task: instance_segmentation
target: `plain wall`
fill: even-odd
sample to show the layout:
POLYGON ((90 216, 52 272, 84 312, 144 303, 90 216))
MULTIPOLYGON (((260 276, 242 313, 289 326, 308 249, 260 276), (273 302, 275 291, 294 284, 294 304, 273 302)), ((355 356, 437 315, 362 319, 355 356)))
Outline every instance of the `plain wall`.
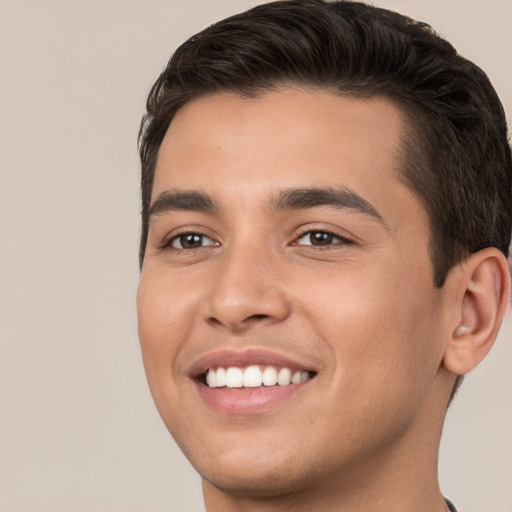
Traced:
MULTIPOLYGON (((199 479, 172 441, 153 407, 143 371, 136 334, 135 297, 138 276, 137 251, 139 228, 139 170, 135 139, 148 90, 177 44, 215 20, 259 3, 252 0, 137 1, 133 0, 0 0, 0 485, 0 512, 158 512, 203 510, 199 479)), ((486 361, 468 377, 449 413, 441 450, 440 473, 442 489, 464 512, 512 512, 512 319, 510 312, 497 343, 486 361)), ((512 0, 381 0, 378 5, 390 7, 427 21, 448 37, 463 54, 480 64, 492 79, 512 120, 512 0)))

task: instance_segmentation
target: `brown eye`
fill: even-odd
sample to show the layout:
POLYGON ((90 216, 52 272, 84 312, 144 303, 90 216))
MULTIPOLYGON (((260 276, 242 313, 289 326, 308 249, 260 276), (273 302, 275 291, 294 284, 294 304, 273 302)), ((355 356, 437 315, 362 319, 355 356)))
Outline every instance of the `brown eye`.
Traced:
POLYGON ((297 245, 314 246, 318 247, 327 246, 338 244, 350 244, 350 241, 326 231, 309 231, 298 238, 297 245))
POLYGON ((172 239, 170 246, 176 249, 194 249, 202 247, 215 245, 214 241, 205 235, 197 233, 184 233, 172 239))

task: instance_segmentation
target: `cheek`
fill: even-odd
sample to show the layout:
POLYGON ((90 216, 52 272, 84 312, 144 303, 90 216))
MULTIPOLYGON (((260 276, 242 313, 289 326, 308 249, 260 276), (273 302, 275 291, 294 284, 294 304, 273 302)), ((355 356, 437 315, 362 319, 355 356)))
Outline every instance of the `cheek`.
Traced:
POLYGON ((309 312, 322 337, 330 347, 337 368, 335 376, 340 386, 357 394, 365 387, 368 394, 370 389, 374 390, 395 388, 396 393, 403 393, 415 382, 420 386, 422 381, 430 381, 438 369, 440 353, 436 322, 439 312, 439 303, 428 273, 423 272, 424 279, 408 277, 401 268, 394 270, 392 265, 385 269, 353 268, 321 284, 307 283, 309 294, 317 299, 309 312))
POLYGON ((151 387, 158 378, 165 379, 172 378, 172 369, 183 338, 183 333, 187 330, 191 315, 185 301, 179 300, 180 296, 179 290, 174 289, 163 274, 153 275, 148 272, 142 274, 138 288, 137 297, 138 332, 145 369, 151 387))
POLYGON ((190 309, 177 290, 173 289, 172 284, 162 272, 152 275, 147 272, 141 276, 137 294, 138 331, 144 367, 150 390, 157 408, 163 420, 170 432, 174 435, 177 428, 173 419, 177 410, 183 409, 184 405, 177 390, 176 382, 179 375, 176 370, 180 353, 183 349, 183 342, 189 329, 191 316, 190 309))

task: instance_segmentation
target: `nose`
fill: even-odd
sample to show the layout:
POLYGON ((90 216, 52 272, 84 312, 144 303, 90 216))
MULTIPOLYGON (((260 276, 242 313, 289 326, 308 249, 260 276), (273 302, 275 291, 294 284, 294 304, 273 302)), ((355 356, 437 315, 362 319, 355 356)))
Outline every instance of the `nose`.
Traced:
POLYGON ((213 324, 221 325, 232 331, 242 331, 256 325, 264 325, 276 323, 282 321, 290 315, 290 305, 283 282, 283 275, 279 270, 275 255, 270 255, 271 250, 266 251, 256 248, 252 245, 241 248, 233 248, 220 257, 216 278, 212 282, 211 289, 204 303, 203 316, 206 321, 213 324))

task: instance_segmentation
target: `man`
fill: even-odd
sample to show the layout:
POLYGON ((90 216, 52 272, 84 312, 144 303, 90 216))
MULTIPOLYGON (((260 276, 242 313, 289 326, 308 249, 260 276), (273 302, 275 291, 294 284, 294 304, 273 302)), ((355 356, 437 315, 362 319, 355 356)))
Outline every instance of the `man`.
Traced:
POLYGON ((506 262, 512 225, 511 158, 503 109, 485 74, 426 26, 392 12, 357 3, 292 0, 262 5, 210 27, 181 45, 152 89, 141 129, 143 223, 140 255, 142 270, 138 296, 139 332, 146 373, 157 408, 173 437, 201 476, 206 511, 353 511, 436 512, 455 509, 440 493, 437 475, 438 448, 446 409, 460 379, 483 359, 495 340, 510 297, 510 278, 506 262))

